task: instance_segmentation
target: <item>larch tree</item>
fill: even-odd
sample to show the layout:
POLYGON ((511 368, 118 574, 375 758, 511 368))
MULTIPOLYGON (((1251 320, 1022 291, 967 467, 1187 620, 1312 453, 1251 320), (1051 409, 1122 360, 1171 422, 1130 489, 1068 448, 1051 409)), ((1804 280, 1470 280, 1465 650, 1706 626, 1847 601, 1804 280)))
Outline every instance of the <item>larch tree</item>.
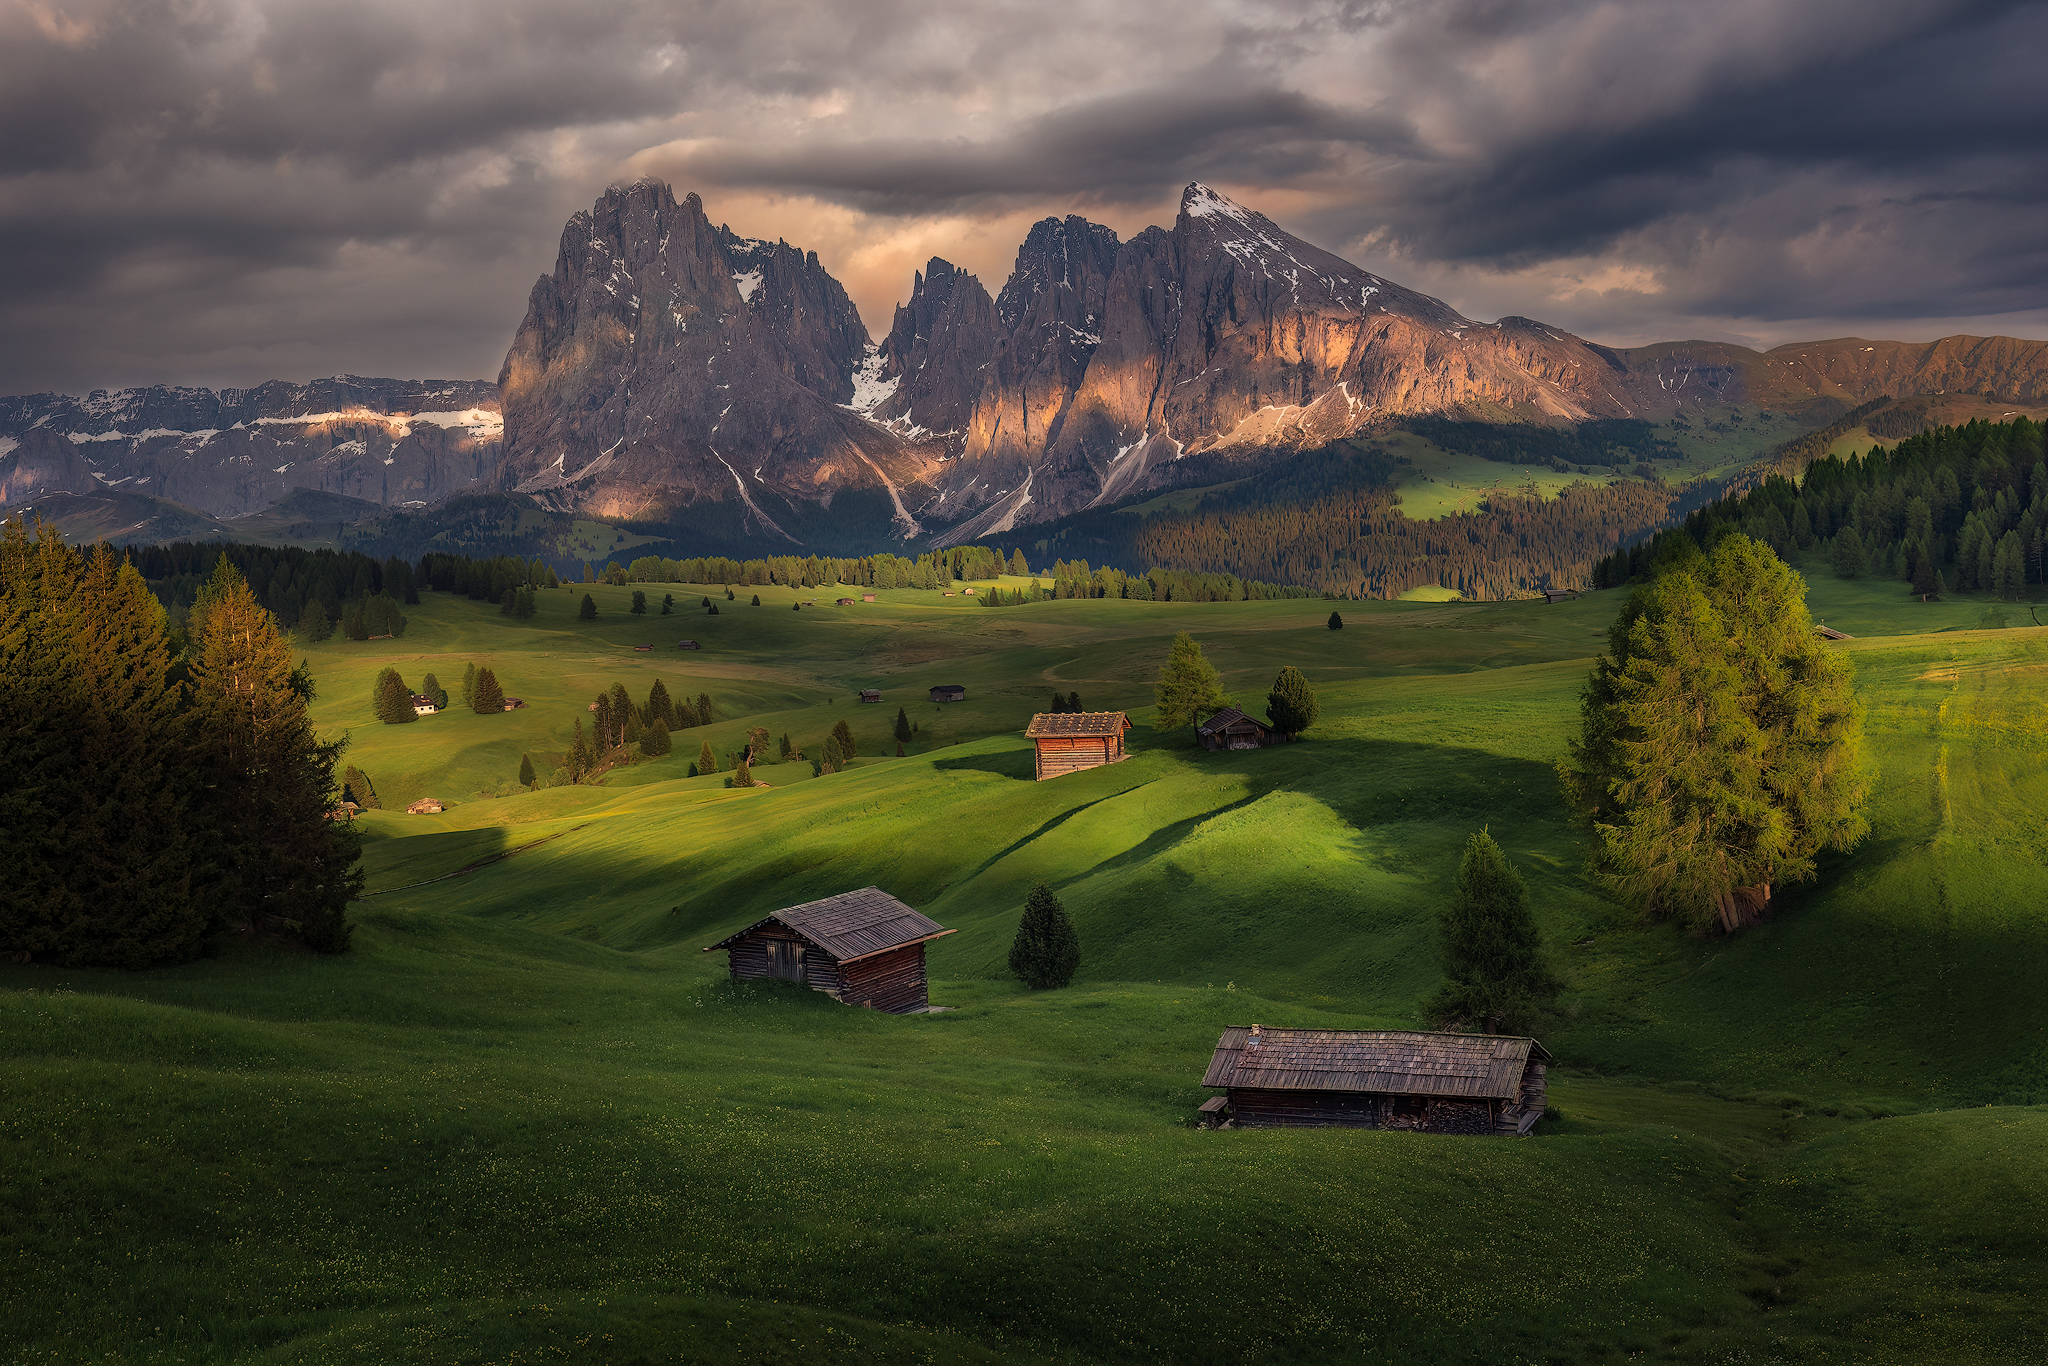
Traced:
POLYGON ((1162 732, 1190 727, 1229 702, 1222 692, 1219 673, 1204 657, 1201 647, 1189 633, 1181 632, 1175 637, 1155 688, 1155 727, 1162 732))
POLYGON ((205 590, 210 608, 191 668, 195 723, 206 759, 208 838, 220 874, 212 892, 232 922, 255 932, 286 925, 315 950, 338 953, 348 946, 347 903, 362 894, 357 838, 347 825, 326 819, 335 797, 335 764, 344 745, 319 741, 308 714, 305 684, 296 684, 286 642, 239 572, 223 556, 205 590))
POLYGON ((1080 963, 1079 939, 1059 897, 1042 881, 1032 886, 1008 958, 1009 967, 1035 991, 1069 986, 1080 963))
POLYGON ((1652 914, 1680 920, 1694 928, 1733 931, 1761 919, 1775 885, 1811 881, 1821 849, 1849 850, 1867 833, 1868 778, 1861 771, 1863 712, 1852 691, 1849 660, 1819 639, 1806 608, 1804 584, 1766 545, 1730 533, 1707 555, 1675 555, 1626 604, 1582 696, 1581 730, 1560 770, 1567 794, 1591 822, 1598 841, 1593 867, 1612 890, 1652 914))
POLYGON ((1290 741, 1314 724, 1319 714, 1319 705, 1315 694, 1305 677, 1294 666, 1286 666, 1278 675, 1269 694, 1267 715, 1274 729, 1290 741))
POLYGON ((1450 900, 1439 910, 1439 958, 1446 980, 1422 1007, 1431 1022, 1456 1026, 1476 1025, 1488 1033, 1531 1033, 1544 1006, 1554 998, 1561 984, 1547 965, 1525 885, 1488 831, 1469 837, 1450 900))
POLYGON ((103 545, 83 557, 46 526, 32 542, 18 518, 0 530, 0 781, 0 951, 60 964, 138 967, 191 958, 214 926, 200 817, 189 804, 193 750, 177 687, 170 680, 170 641, 164 613, 131 564, 103 545))
POLYGON ((833 739, 837 741, 840 751, 844 758, 849 760, 857 756, 858 750, 849 724, 843 719, 835 724, 832 733, 833 739))
POLYGON ((719 771, 715 755, 707 740, 701 744, 697 764, 699 774, 712 774, 719 771))

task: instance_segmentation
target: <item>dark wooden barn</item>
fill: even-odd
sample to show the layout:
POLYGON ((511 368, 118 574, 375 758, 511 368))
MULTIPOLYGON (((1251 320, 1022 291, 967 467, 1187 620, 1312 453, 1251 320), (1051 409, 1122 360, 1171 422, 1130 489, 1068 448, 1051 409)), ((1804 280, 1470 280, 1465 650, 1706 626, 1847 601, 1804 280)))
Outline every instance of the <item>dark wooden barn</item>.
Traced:
POLYGON ((965 700, 966 692, 964 685, 936 685, 931 688, 929 694, 931 702, 946 703, 965 700))
POLYGON ((1263 747, 1273 744, 1280 738, 1271 727, 1233 706, 1221 710, 1196 727, 1198 739, 1205 748, 1213 751, 1227 749, 1237 750, 1263 747))
POLYGON ((733 978, 775 978, 800 981, 847 1004, 901 1014, 922 1013, 929 1008, 925 956, 925 944, 952 932, 873 886, 781 910, 703 950, 727 950, 733 978))
POLYGON ((1225 1090, 1231 1119, 1240 1127, 1337 1126, 1405 1129, 1436 1133, 1517 1135, 1527 1133, 1545 1110, 1547 1051, 1532 1038, 1424 1032, 1273 1029, 1252 1025, 1224 1030, 1202 1084, 1225 1090))
POLYGON ((1041 713, 1033 717, 1025 734, 1035 742, 1036 779, 1042 780, 1084 769, 1122 761, 1127 756, 1123 736, 1132 726, 1123 712, 1041 713))

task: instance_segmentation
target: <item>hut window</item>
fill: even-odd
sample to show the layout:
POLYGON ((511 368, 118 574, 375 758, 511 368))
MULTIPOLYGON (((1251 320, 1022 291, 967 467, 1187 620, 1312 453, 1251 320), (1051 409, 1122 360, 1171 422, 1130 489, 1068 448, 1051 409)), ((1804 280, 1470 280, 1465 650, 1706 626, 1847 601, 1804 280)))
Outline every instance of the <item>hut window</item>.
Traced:
POLYGON ((801 960, 803 947, 795 941, 775 939, 767 941, 770 977, 801 981, 802 973, 801 960))

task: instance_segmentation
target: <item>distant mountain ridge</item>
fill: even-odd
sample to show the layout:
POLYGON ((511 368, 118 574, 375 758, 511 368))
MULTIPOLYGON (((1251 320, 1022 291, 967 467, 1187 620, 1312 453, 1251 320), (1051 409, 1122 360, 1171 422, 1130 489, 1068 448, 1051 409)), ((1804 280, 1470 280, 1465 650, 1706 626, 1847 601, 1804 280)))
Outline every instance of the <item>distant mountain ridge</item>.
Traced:
MULTIPOLYGON (((664 540, 734 552, 831 551, 898 538, 946 544, 1023 536, 1022 529, 1194 483, 1242 479, 1302 452, 1428 414, 1478 422, 1565 424, 1747 406, 1790 414, 1810 431, 1874 396, 1982 392, 2023 404, 2048 399, 2048 343, 1997 337, 1903 343, 1844 338, 1758 350, 1704 341, 1612 349, 1524 317, 1485 323, 1313 246, 1207 186, 1188 185, 1173 223, 1128 238, 1075 215, 1033 225, 999 294, 939 256, 918 272, 879 343, 815 253, 712 225, 699 198, 646 179, 613 189, 565 224, 553 270, 536 282, 496 382, 341 378, 234 390, 160 388, 0 398, 0 507, 124 495, 91 524, 103 527, 158 499, 177 506, 167 520, 251 518, 303 488, 385 508, 414 533, 448 499, 487 492, 548 513, 630 524, 664 540)), ((154 524, 145 515, 121 532, 141 540, 154 524)))
POLYGON ((50 394, 0 398, 0 508, 39 504, 45 515, 83 517, 95 528, 113 521, 126 539, 140 539, 153 529, 186 528, 193 519, 236 519, 264 511, 303 488, 387 507, 424 506, 496 478, 501 427, 496 386, 486 381, 370 379, 349 376, 298 384, 276 381, 246 390, 156 387, 94 392, 83 399, 50 394), (118 493, 118 505, 87 512, 77 500, 106 500, 118 493))

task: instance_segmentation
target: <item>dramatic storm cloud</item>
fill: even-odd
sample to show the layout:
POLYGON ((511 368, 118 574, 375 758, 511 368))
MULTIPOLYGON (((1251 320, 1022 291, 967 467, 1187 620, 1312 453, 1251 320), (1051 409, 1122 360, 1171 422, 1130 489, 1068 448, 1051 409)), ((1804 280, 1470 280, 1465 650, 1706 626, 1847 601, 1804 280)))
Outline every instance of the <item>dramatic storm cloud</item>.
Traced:
POLYGON ((1953 0, 1690 0, 1158 5, 1067 0, 1030 4, 551 3, 546 0, 0 0, 0 393, 156 382, 239 383, 340 373, 493 376, 535 276, 551 265, 561 222, 613 181, 654 174, 702 195, 714 220, 818 250, 878 333, 928 255, 943 254, 999 288, 1026 225, 1048 213, 1083 212, 1126 233, 1169 218, 1187 179, 1211 181, 1309 239, 1483 318, 1519 312, 1618 344, 1697 335, 1765 343, 1846 333, 1921 339, 1959 330, 2048 337, 2048 256, 2037 224, 2048 189, 2048 7, 1953 0))

